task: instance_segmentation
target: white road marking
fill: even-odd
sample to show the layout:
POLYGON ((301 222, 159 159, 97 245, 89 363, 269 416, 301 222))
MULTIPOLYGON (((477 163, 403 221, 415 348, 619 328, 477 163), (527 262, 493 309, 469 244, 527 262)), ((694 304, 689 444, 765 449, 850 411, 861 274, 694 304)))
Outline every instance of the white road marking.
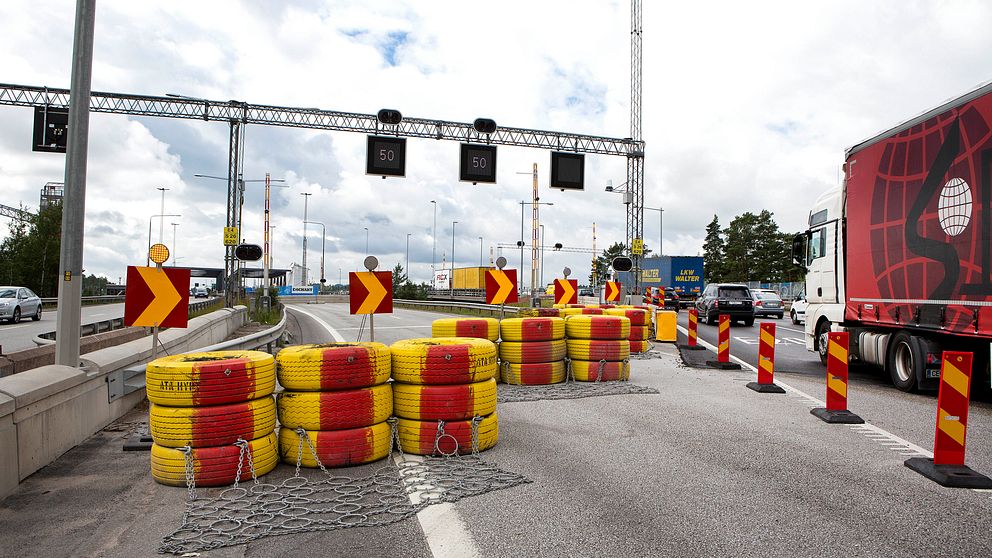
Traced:
MULTIPOLYGON (((429 325, 412 325, 410 326, 377 326, 375 330, 396 329, 429 329, 433 326, 429 325)), ((359 327, 345 327, 341 328, 337 328, 341 331, 355 331, 363 329, 359 327)))
POLYGON ((325 328, 325 329, 336 342, 346 342, 345 338, 334 328, 324 321, 313 314, 309 312, 293 306, 286 306, 289 310, 301 313, 309 317, 325 328))

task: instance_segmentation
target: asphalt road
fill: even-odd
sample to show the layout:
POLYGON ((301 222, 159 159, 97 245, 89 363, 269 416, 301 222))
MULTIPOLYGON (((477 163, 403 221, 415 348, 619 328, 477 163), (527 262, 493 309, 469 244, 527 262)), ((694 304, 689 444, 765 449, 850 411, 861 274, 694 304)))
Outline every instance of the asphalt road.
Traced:
MULTIPOLYGON (((660 393, 499 404, 500 442, 482 457, 501 468, 526 476, 532 483, 465 499, 450 505, 441 522, 410 518, 393 525, 267 538, 199 555, 204 556, 410 556, 565 557, 606 556, 849 557, 987 556, 991 551, 992 492, 945 489, 903 466, 905 457, 927 453, 933 437, 934 397, 900 393, 890 387, 852 385, 852 408, 870 422, 865 428, 825 424, 807 412, 823 394, 819 376, 784 372, 776 376, 790 391, 785 395, 756 394, 743 386, 755 376, 749 369, 736 372, 686 368, 672 345, 654 344, 650 358, 633 360, 631 382, 656 388, 660 393)), ((152 556, 162 537, 179 525, 186 491, 157 485, 148 477, 148 454, 120 452, 120 441, 145 418, 139 410, 28 479, 14 495, 0 502, 0 523, 5 527, 0 554, 19 556, 152 556)), ((347 305, 291 305, 290 328, 297 342, 325 342, 336 338, 357 339, 361 319, 347 315, 347 305)), ((987 404, 972 407, 967 461, 974 469, 992 474, 992 411, 987 404)), ((397 309, 394 315, 377 317, 377 339, 387 342, 404 337, 429 335, 429 323, 437 314, 397 309)), ((375 470, 376 465, 335 470, 335 474, 361 475, 375 470)), ((272 476, 276 479, 292 476, 292 467, 283 465, 272 476)), ((319 471, 304 471, 314 479, 319 471)))

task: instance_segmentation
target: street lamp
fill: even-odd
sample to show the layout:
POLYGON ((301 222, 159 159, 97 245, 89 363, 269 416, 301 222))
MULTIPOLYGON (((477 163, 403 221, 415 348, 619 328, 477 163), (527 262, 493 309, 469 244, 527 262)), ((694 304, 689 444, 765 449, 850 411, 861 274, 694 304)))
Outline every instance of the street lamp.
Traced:
POLYGON ((179 223, 172 222, 171 224, 173 228, 173 240, 172 251, 171 249, 173 264, 172 262, 172 267, 175 267, 177 250, 176 233, 177 227, 179 223))
POLYGON ((308 200, 312 193, 304 192, 300 194, 305 197, 304 220, 303 248, 302 261, 302 279, 301 286, 306 286, 308 283, 306 259, 307 257, 307 238, 308 208, 308 200))
POLYGON ((524 205, 543 205, 554 206, 553 202, 533 202, 520 201, 521 209, 521 225, 520 240, 518 243, 520 250, 520 275, 521 279, 519 282, 519 291, 522 295, 524 291, 523 286, 523 279, 522 281, 524 267, 523 262, 523 255, 525 243, 524 238, 524 205))
POLYGON ((480 263, 479 268, 484 267, 483 264, 483 237, 481 236, 479 237, 478 237, 480 241, 480 263))
POLYGON ((366 258, 369 254, 369 231, 368 227, 363 227, 366 233, 366 243, 365 252, 366 258))
POLYGON ((434 200, 429 201, 434 205, 433 211, 434 215, 433 219, 432 250, 432 273, 431 284, 433 289, 434 276, 436 271, 436 249, 437 223, 436 219, 437 215, 437 202, 434 200))
POLYGON ((182 214, 157 214, 150 216, 149 220, 148 237, 148 243, 146 253, 146 267, 150 267, 150 256, 149 252, 151 248, 151 239, 152 221, 154 218, 175 217, 182 217, 182 214))
MULTIPOLYGON (((162 187, 158 187, 157 190, 161 191, 161 199, 160 214, 164 214, 164 203, 165 193, 169 188, 162 187)), ((163 243, 164 233, 164 220, 160 222, 160 232, 159 243, 163 243)))
POLYGON ((660 207, 658 208, 647 207, 643 207, 643 209, 648 210, 659 211, 659 242, 658 251, 659 257, 663 255, 662 240, 663 242, 663 215, 664 209, 660 207))
POLYGON ((544 265, 544 253, 545 235, 544 231, 545 229, 545 225, 541 223, 540 228, 540 239, 541 243, 540 260, 540 271, 541 289, 545 288, 545 285, 543 273, 544 265))
POLYGON ((406 237, 406 263, 405 272, 409 280, 409 272, 410 274, 409 265, 409 244, 411 233, 407 233, 406 237))
POLYGON ((326 229, 324 223, 320 222, 309 221, 305 221, 305 225, 308 224, 316 224, 321 226, 322 230, 321 258, 320 271, 320 276, 321 290, 326 281, 324 273, 325 240, 326 238, 326 229))
POLYGON ((451 275, 449 278, 449 283, 452 297, 453 295, 454 280, 455 258, 455 225, 459 221, 452 221, 452 238, 451 261, 451 275))

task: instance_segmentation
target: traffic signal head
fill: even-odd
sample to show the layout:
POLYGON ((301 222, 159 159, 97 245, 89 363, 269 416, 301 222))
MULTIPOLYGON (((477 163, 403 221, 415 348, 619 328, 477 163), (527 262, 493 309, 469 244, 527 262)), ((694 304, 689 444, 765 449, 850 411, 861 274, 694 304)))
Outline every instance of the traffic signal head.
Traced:
POLYGON ((251 244, 240 244, 235 249, 235 256, 238 260, 245 261, 256 261, 262 258, 262 249, 259 245, 251 244))

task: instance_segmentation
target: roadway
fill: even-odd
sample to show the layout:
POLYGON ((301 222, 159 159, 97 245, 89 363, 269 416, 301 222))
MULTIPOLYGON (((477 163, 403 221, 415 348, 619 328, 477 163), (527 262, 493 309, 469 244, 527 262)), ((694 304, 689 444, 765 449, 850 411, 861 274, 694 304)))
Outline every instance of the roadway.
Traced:
MULTIPOLYGON (((852 407, 871 423, 866 427, 826 425, 807 411, 823 395, 818 375, 784 370, 776 378, 791 390, 787 395, 756 394, 743 386, 755 376, 751 370, 723 371, 686 367, 671 344, 654 344, 649 358, 632 360, 632 382, 658 389, 661 393, 499 404, 500 442, 483 459, 530 479, 532 483, 468 498, 445 507, 441 520, 427 512, 392 525, 275 537, 199 554, 203 556, 293 556, 317 554, 351 556, 551 556, 825 556, 984 556, 992 552, 987 523, 992 516, 992 492, 945 489, 902 466, 906 456, 926 454, 933 440, 934 398, 852 381, 852 407)), ((163 536, 179 526, 186 490, 157 485, 149 478, 147 453, 119 451, 122 438, 143 426, 146 415, 139 409, 33 476, 0 505, 0 521, 6 528, 0 554, 23 556, 101 555, 106 556, 152 556, 163 536)), ((361 322, 342 304, 290 304, 290 328, 297 343, 357 339, 361 322)), ((979 403, 972 407, 967 463, 977 470, 992 474, 992 407, 979 403)), ((410 336, 429 336, 431 319, 442 315, 400 309, 376 319, 376 339, 386 342, 410 336)), ((334 471, 347 476, 362 476, 377 469, 375 464, 334 471)), ((293 475, 285 464, 270 475, 269 482, 293 475)), ((304 471, 316 479, 320 471, 304 471)))

